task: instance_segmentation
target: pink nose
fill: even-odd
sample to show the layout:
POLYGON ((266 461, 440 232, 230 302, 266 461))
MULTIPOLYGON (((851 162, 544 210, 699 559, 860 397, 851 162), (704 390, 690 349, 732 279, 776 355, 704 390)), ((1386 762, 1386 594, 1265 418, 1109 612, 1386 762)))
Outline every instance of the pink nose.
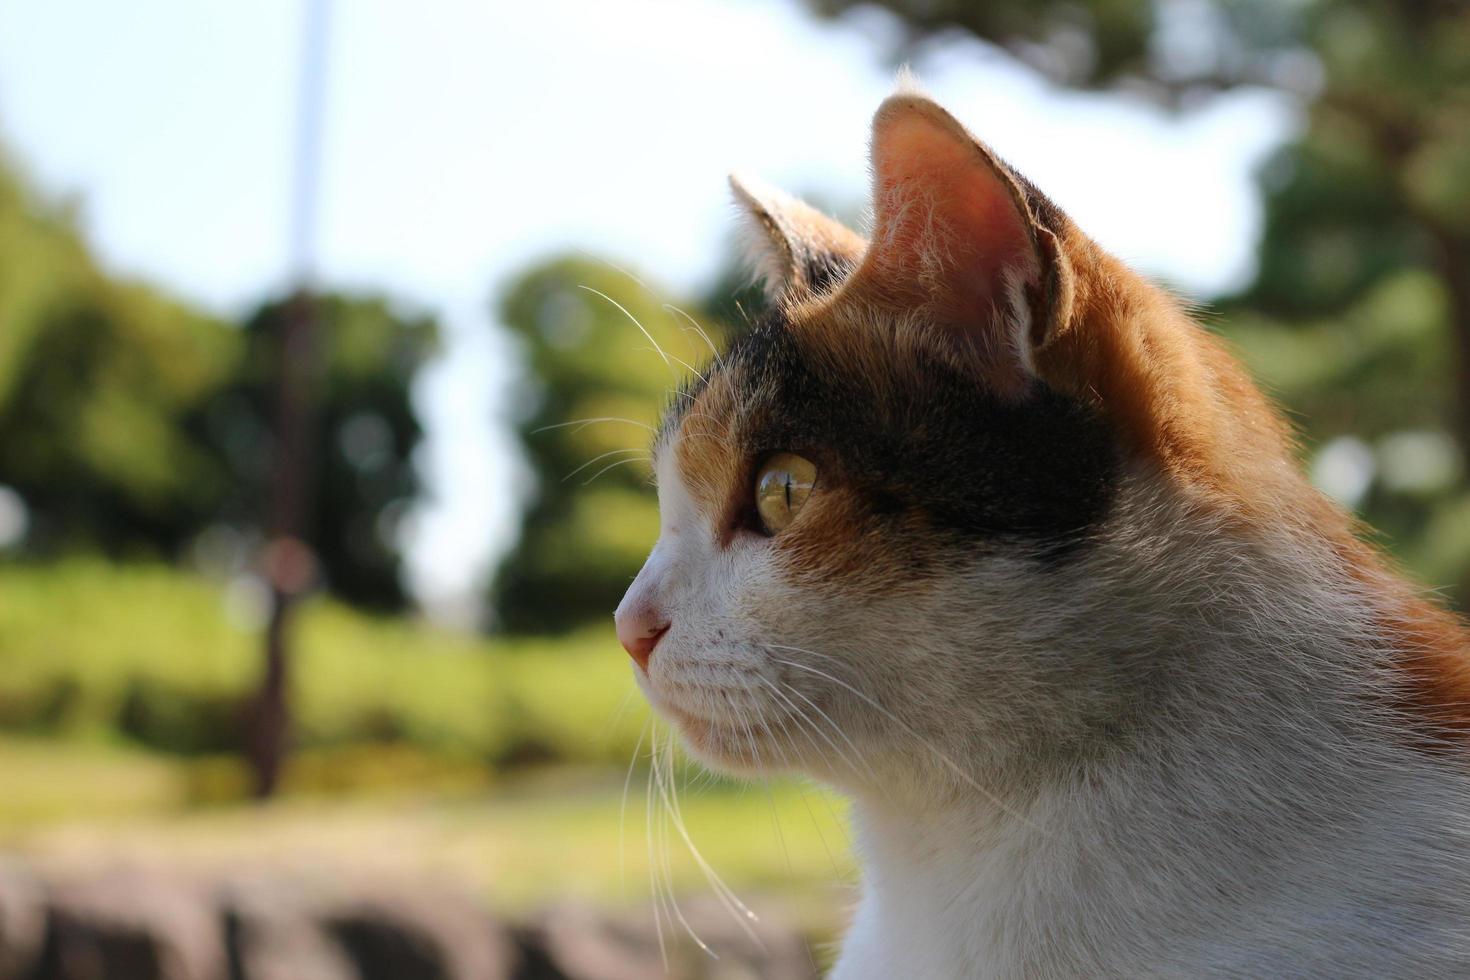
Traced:
POLYGON ((629 610, 619 609, 615 617, 617 635, 624 648, 645 672, 654 649, 668 630, 670 624, 660 611, 649 605, 639 605, 629 610))

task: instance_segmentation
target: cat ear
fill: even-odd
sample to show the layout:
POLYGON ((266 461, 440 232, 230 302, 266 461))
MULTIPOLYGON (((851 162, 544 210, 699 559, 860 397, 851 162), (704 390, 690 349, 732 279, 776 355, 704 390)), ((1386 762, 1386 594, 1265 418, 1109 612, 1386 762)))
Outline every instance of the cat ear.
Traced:
POLYGON ((807 204, 750 176, 732 174, 729 179, 734 196, 745 217, 743 243, 746 256, 772 301, 797 299, 824 291, 845 278, 861 258, 867 245, 861 236, 807 204))
POLYGON ((1022 180, 942 108, 923 95, 904 90, 886 100, 874 117, 871 151, 875 217, 873 240, 860 271, 853 276, 888 302, 921 310, 983 361, 986 373, 1005 386, 1020 387, 1035 373, 1033 354, 1048 342, 1070 313, 1072 272, 1054 234, 1038 222, 1022 180))

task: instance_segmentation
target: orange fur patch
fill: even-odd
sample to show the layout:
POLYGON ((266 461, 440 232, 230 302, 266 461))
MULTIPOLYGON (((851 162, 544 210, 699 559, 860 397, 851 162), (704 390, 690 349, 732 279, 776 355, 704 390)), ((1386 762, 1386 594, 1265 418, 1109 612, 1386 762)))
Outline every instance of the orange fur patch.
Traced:
POLYGON ((1050 384, 1075 394, 1090 396, 1114 423, 1129 449, 1214 510, 1267 531, 1289 524, 1325 542, 1350 577, 1383 602, 1378 621, 1383 636, 1401 655, 1397 662, 1406 675, 1404 706, 1426 718, 1440 734, 1470 736, 1470 639, 1460 618, 1422 597, 1392 570, 1378 550, 1362 541, 1351 518, 1309 484, 1298 463, 1290 427, 1221 342, 1188 318, 1175 302, 1071 230, 1066 238, 1076 276, 1073 319, 1037 356, 1038 369, 1050 384))
POLYGON ((738 407, 730 378, 716 371, 681 420, 673 445, 679 469, 691 494, 706 514, 717 515, 724 528, 734 488, 747 476, 751 464, 737 438, 738 407))

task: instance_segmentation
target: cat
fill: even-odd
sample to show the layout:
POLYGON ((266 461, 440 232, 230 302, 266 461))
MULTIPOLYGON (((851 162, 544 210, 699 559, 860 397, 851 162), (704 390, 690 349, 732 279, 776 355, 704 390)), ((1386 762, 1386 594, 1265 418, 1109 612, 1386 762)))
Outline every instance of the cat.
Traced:
POLYGON ((876 111, 870 145, 874 192, 871 241, 795 199, 751 181, 732 180, 771 308, 675 397, 653 442, 661 534, 615 614, 640 689, 700 761, 733 774, 800 772, 850 797, 863 893, 831 975, 838 980, 1035 977, 1470 977, 1470 647, 1458 621, 1408 586, 1301 472, 1288 427, 1221 342, 1192 320, 1182 305, 1091 242, 1058 208, 922 92, 906 83, 876 111))

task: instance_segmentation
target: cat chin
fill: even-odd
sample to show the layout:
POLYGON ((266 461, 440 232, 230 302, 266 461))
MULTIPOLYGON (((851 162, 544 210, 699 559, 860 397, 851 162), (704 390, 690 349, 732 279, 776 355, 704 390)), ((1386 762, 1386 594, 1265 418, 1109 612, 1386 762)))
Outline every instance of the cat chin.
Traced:
POLYGON ((772 747, 773 734, 763 724, 737 725, 713 721, 690 713, 661 700, 654 707, 679 733, 686 751, 704 766, 727 775, 738 776, 757 776, 773 774, 778 769, 763 758, 763 752, 777 753, 772 747))

